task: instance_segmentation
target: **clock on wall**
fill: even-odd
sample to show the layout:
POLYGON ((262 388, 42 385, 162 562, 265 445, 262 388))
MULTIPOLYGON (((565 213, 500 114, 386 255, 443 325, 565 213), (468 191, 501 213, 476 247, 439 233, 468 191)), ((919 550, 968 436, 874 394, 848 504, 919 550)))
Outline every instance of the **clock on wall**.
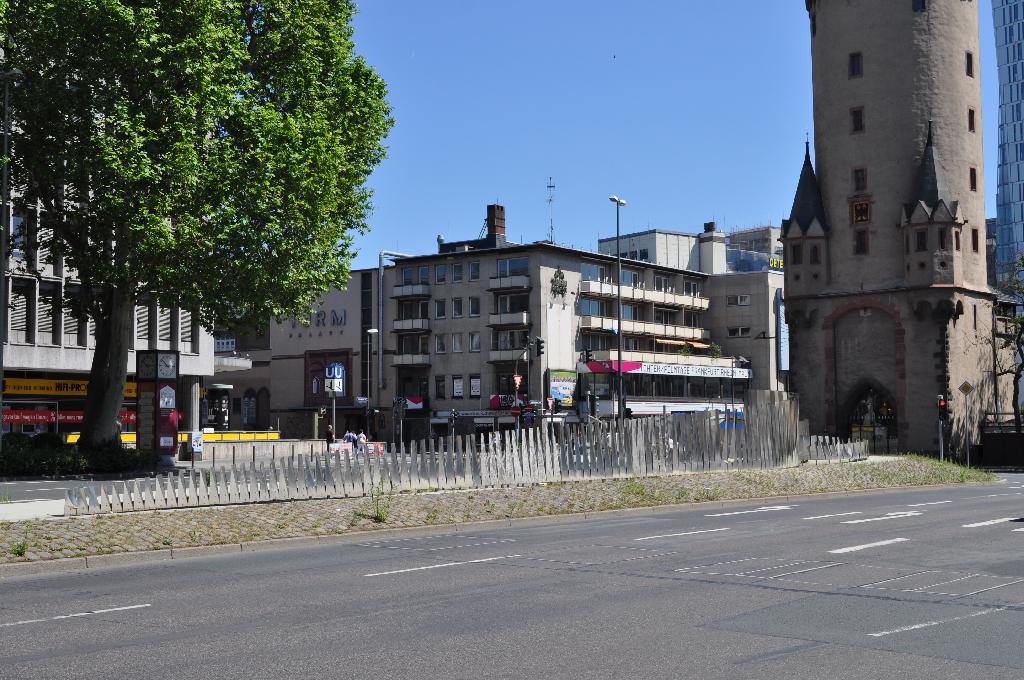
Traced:
POLYGON ((161 379, 176 379, 178 375, 178 356, 174 353, 158 353, 157 365, 158 377, 161 379))
POLYGON ((156 354, 149 352, 137 352, 137 362, 136 373, 138 379, 147 380, 151 380, 157 378, 157 358, 156 354))

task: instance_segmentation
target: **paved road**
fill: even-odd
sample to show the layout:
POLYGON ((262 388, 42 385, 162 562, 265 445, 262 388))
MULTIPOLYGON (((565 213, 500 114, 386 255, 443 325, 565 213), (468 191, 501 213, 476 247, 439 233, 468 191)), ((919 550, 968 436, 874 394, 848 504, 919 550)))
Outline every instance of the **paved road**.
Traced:
POLYGON ((516 526, 423 531, 401 536, 351 537, 334 544, 0 580, 0 678, 118 677, 123 678, 578 678, 681 679, 963 678, 1020 679, 1024 672, 1024 476, 1007 475, 999 486, 936 488, 750 503, 717 504, 574 521, 557 520, 516 526))

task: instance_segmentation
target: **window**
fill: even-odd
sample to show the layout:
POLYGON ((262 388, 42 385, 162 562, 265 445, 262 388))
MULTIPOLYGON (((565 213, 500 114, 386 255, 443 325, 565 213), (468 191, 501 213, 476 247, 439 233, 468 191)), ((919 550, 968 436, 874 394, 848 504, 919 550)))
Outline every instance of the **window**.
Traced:
POLYGON ((418 283, 423 284, 429 284, 429 266, 424 265, 419 267, 418 278, 418 283))
POLYGON ((428 312, 427 301, 405 301, 398 304, 398 320, 423 319, 428 318, 428 312))
POLYGON ((438 284, 442 284, 446 283, 447 279, 447 265, 443 264, 439 264, 435 266, 435 282, 438 284))
POLYGON ((480 276, 480 262, 469 262, 469 272, 468 281, 475 281, 479 280, 480 276))
POLYGON ((454 298, 452 301, 452 319, 463 318, 463 298, 454 298))
POLYGON ((973 53, 969 51, 965 53, 965 65, 966 75, 973 78, 975 74, 974 71, 974 57, 973 53))
POLYGON ((683 313, 683 325, 692 328, 703 328, 701 312, 686 310, 683 313))
POLYGON ((792 264, 797 265, 802 264, 802 244, 793 244, 791 247, 791 256, 792 264))
POLYGON ((434 317, 437 319, 442 319, 446 318, 446 300, 442 299, 434 300, 435 312, 434 317))
POLYGON ((816 243, 810 246, 809 256, 809 260, 810 264, 815 265, 820 265, 820 248, 816 243))
POLYGON ((740 294, 736 295, 727 295, 727 306, 749 306, 751 298, 749 294, 740 294))
POLYGON ((499 259, 497 262, 497 277, 522 276, 528 275, 528 258, 510 258, 506 259, 499 259))
POLYGON ((595 281, 600 282, 609 280, 609 276, 607 267, 598 264, 583 262, 580 267, 581 279, 585 281, 595 281))
POLYGON ((905 253, 908 254, 910 253, 910 236, 909 232, 905 232, 905 253))
POLYGON ((601 317, 606 316, 606 307, 604 301, 590 298, 580 298, 580 316, 594 316, 601 317))
POLYGON ((464 264, 452 264, 452 283, 459 283, 463 281, 464 264))
POLYGON ((974 108, 969 108, 968 113, 968 130, 972 133, 976 132, 976 112, 974 108))
POLYGON ((643 261, 649 261, 649 253, 647 249, 640 249, 639 252, 639 259, 643 261))
POLYGON ((446 377, 442 375, 437 375, 439 376, 435 376, 435 398, 440 399, 444 399, 446 392, 446 377))
POLYGON ((750 327, 731 327, 727 329, 729 338, 750 337, 750 327))
POLYGON ((497 314, 509 314, 527 312, 529 307, 529 294, 519 294, 517 295, 499 295, 497 298, 497 314))
POLYGON ((402 271, 402 285, 409 285, 414 283, 414 269, 411 267, 405 267, 402 271))
POLYGON ((857 201, 852 204, 852 221, 856 224, 871 222, 871 204, 867 201, 857 201))
POLYGON ((463 378, 460 374, 459 376, 452 376, 452 399, 460 399, 464 398, 464 383, 463 378))
POLYGON ((643 317, 641 309, 639 305, 628 303, 622 303, 622 320, 641 321, 643 317))
POLYGON ((492 337, 492 349, 501 351, 527 348, 529 341, 529 332, 526 330, 502 330, 495 331, 492 337))
POLYGON ((641 351, 640 338, 633 336, 623 336, 623 351, 641 351))
POLYGON ((854 192, 863 192, 867 191, 867 172, 865 168, 855 168, 853 171, 854 192))
POLYGON ((921 12, 926 11, 927 7, 926 0, 912 0, 912 7, 913 11, 917 12, 921 12))
POLYGON ((424 355, 429 353, 429 335, 404 335, 399 338, 398 343, 398 354, 415 354, 424 355))
POLYGON ((585 334, 581 336, 582 348, 593 350, 608 350, 612 348, 612 336, 605 334, 585 334))
POLYGON ((955 248, 956 252, 961 250, 961 236, 959 231, 954 231, 954 236, 955 248))
POLYGON ((481 375, 469 375, 470 385, 470 397, 481 397, 481 375))
POLYGON ((479 332, 469 332, 469 352, 481 352, 481 340, 479 332))
POLYGON ((654 277, 654 286, 656 291, 665 292, 673 292, 673 281, 672 277, 667 275, 655 274, 654 277))
POLYGON ((979 252, 979 231, 976 227, 971 230, 972 251, 976 253, 979 252))
POLYGON ((622 286, 637 287, 641 285, 642 278, 639 272, 631 270, 622 270, 621 281, 622 286))
POLYGON ((453 333, 451 337, 451 353, 459 353, 463 352, 463 335, 460 333, 453 333))
POLYGON ((849 54, 848 71, 848 78, 857 78, 863 76, 863 57, 862 53, 858 52, 849 54))
POLYGON ((854 253, 860 255, 868 253, 868 233, 866 229, 860 229, 855 231, 854 253))
POLYGON ((696 297, 700 295, 700 287, 698 282, 693 280, 684 280, 683 285, 683 294, 696 297))
POLYGON ((922 229, 915 232, 916 236, 916 252, 922 252, 927 250, 927 231, 922 229))
POLYGON ((947 229, 939 229, 938 233, 939 239, 939 250, 947 250, 947 229))
POLYGON ((445 335, 442 334, 434 335, 435 339, 435 353, 440 354, 445 353, 446 351, 445 335))
POLYGON ((676 321, 676 314, 674 310, 655 308, 654 311, 654 322, 656 323, 668 325, 675 325, 676 321))
POLYGON ((480 297, 469 297, 469 317, 480 317, 480 297))
POLYGON ((851 133, 859 133, 863 132, 865 128, 864 117, 864 111, 863 107, 858 107, 850 109, 851 125, 851 133))
POLYGON ((978 187, 977 168, 971 167, 969 171, 969 187, 972 192, 976 192, 978 187))

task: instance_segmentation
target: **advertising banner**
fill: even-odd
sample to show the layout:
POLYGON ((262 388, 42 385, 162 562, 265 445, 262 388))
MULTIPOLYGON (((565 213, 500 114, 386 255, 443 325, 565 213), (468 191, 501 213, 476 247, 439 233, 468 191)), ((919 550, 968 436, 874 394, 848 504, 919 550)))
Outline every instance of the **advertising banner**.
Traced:
MULTIPOLYGON (((88 380, 43 379, 21 378, 3 378, 3 391, 5 395, 36 395, 59 396, 86 396, 88 380)), ((134 399, 137 395, 137 382, 127 382, 125 386, 124 397, 134 399)))
POLYGON ((574 371, 558 370, 551 370, 549 373, 550 385, 549 396, 554 399, 560 401, 563 406, 570 406, 573 404, 573 399, 575 392, 577 380, 577 373, 574 371))

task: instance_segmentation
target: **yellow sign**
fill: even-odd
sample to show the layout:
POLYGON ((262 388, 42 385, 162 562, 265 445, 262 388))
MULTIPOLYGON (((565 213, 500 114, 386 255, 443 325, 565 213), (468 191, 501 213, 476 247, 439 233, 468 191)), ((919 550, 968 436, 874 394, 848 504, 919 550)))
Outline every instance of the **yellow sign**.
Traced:
MULTIPOLYGON (((76 396, 85 397, 87 393, 88 380, 67 380, 16 378, 5 378, 3 382, 3 394, 10 395, 76 396)), ((137 382, 127 382, 123 393, 126 398, 137 398, 137 382)))

